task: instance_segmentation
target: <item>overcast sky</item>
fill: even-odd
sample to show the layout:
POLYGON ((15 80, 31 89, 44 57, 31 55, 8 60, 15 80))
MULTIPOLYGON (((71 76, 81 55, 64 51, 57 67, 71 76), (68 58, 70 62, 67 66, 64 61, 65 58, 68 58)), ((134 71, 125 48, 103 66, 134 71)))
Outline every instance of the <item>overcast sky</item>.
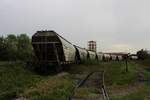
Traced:
POLYGON ((142 48, 150 49, 150 0, 0 0, 0 35, 10 34, 11 33, 15 34, 26 33, 31 36, 38 30, 54 30, 74 44, 78 45, 82 47, 87 47, 87 40, 93 40, 97 41, 98 51, 117 51, 115 52, 122 51, 120 52, 128 51, 132 52, 142 48))

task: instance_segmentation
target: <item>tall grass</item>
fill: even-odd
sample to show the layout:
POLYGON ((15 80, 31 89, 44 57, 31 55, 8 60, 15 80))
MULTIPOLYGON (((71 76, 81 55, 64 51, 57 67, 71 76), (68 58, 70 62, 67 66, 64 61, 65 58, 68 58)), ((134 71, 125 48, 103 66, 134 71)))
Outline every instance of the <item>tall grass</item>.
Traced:
POLYGON ((19 62, 0 62, 0 100, 3 100, 8 99, 8 100, 15 97, 18 97, 20 93, 22 93, 24 89, 29 87, 36 83, 36 82, 40 81, 42 77, 33 73, 29 71, 24 68, 24 64, 19 62))
POLYGON ((70 92, 73 86, 72 85, 74 84, 73 81, 68 74, 64 75, 60 75, 54 74, 56 75, 51 75, 51 74, 46 76, 42 76, 36 73, 29 71, 31 70, 26 69, 24 64, 20 62, 10 62, 12 63, 6 62, 0 62, 0 100, 11 100, 11 99, 23 97, 28 98, 32 100, 66 100, 66 99, 70 92))

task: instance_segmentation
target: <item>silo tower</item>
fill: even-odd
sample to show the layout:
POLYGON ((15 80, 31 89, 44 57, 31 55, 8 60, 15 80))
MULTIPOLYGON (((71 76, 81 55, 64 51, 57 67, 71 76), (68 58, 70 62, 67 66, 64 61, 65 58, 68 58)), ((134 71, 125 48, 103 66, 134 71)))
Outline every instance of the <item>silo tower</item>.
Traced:
POLYGON ((93 41, 88 41, 88 49, 91 51, 95 51, 95 53, 97 48, 96 41, 91 40, 93 41))

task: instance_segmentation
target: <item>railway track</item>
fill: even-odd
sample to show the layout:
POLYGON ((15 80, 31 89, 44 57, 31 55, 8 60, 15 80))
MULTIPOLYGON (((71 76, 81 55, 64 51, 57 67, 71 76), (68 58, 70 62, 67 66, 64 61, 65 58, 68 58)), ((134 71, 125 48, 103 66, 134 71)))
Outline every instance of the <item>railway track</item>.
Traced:
POLYGON ((69 100, 109 100, 109 97, 107 92, 106 89, 104 77, 104 71, 99 71, 97 72, 92 72, 86 75, 87 76, 83 78, 74 88, 71 94, 68 99, 69 100))

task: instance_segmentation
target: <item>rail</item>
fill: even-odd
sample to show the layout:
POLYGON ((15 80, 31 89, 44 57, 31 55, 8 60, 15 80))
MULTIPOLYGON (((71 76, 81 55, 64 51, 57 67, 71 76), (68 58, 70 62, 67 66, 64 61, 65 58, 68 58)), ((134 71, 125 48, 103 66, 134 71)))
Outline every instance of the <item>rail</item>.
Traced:
POLYGON ((103 71, 102 78, 102 88, 101 88, 103 95, 103 99, 105 100, 109 100, 109 96, 107 91, 106 88, 105 82, 105 78, 104 74, 105 76, 105 71, 103 71))
POLYGON ((74 95, 76 89, 82 86, 86 81, 93 73, 92 71, 91 73, 90 73, 82 80, 74 87, 71 94, 68 99, 68 100, 72 100, 73 95, 74 95))
MULTIPOLYGON (((103 71, 100 72, 102 73, 100 77, 102 77, 100 78, 102 79, 97 81, 101 81, 100 87, 101 86, 99 90, 103 92, 100 92, 100 96, 102 93, 103 99, 104 100, 109 100, 109 96, 107 90, 106 91, 105 79, 105 75, 104 77, 105 72, 103 71)), ((73 97, 75 93, 75 90, 83 86, 87 80, 88 80, 90 76, 99 71, 95 71, 97 72, 92 72, 88 74, 85 78, 78 83, 73 89, 70 96, 69 95, 68 100, 72 100, 73 97)))

